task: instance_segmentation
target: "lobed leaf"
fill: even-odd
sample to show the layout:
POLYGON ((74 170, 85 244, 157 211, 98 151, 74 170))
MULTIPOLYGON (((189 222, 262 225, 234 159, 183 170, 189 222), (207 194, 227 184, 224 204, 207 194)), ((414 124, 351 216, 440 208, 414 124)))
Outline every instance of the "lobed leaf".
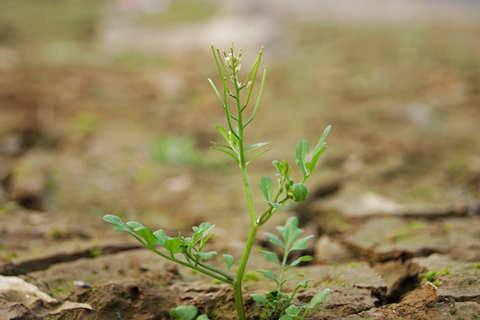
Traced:
POLYGON ((308 241, 310 241, 314 237, 313 235, 309 235, 294 242, 294 243, 290 251, 300 250, 304 250, 308 248, 308 241))
POLYGON ((296 149, 296 160, 295 160, 297 165, 303 174, 305 180, 310 174, 306 166, 306 156, 308 152, 309 148, 309 145, 307 140, 303 139, 297 144, 296 149))
POLYGON ((268 202, 272 199, 273 191, 273 182, 272 178, 267 176, 262 176, 260 182, 260 188, 263 194, 266 201, 268 202))
POLYGON ((277 246, 282 247, 284 246, 284 244, 280 238, 273 234, 268 232, 265 233, 265 234, 269 242, 277 246))
POLYGON ((325 151, 327 146, 327 139, 330 133, 331 129, 331 125, 328 125, 324 130, 317 144, 314 149, 311 160, 307 163, 307 168, 310 172, 314 171, 316 167, 320 157, 325 151))
POLYGON ((262 253, 267 261, 277 264, 280 264, 280 260, 277 254, 274 252, 266 250, 262 250, 262 253))

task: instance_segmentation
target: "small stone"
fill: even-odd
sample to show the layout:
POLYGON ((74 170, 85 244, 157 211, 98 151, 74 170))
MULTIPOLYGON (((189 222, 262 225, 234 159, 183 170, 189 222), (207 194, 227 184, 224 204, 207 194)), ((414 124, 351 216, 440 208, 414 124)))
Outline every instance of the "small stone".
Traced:
POLYGON ((73 282, 73 283, 75 287, 88 289, 92 288, 92 285, 88 283, 81 280, 76 280, 74 281, 73 282))

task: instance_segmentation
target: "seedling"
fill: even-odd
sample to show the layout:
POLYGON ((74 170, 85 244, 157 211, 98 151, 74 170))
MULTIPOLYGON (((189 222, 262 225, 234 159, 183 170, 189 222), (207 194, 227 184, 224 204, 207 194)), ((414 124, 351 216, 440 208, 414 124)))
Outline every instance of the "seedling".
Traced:
POLYGON ((199 314, 198 310, 195 306, 191 305, 182 305, 170 310, 169 314, 173 319, 180 320, 209 320, 208 316, 204 314, 199 314))
MULTIPOLYGON (((163 258, 194 270, 233 287, 235 304, 239 320, 246 320, 243 297, 242 284, 245 277, 247 265, 258 231, 282 206, 291 201, 298 202, 304 201, 309 193, 305 183, 310 178, 327 146, 327 140, 331 127, 327 126, 310 154, 307 140, 302 140, 297 144, 295 156, 300 178, 296 180, 292 175, 293 169, 287 161, 276 160, 272 162, 275 169, 276 183, 272 177, 261 177, 260 187, 265 203, 265 208, 261 211, 255 210, 254 199, 247 168, 252 162, 266 151, 269 144, 265 142, 247 144, 245 140, 245 131, 254 120, 259 109, 267 74, 266 67, 262 72, 259 84, 257 80, 263 56, 263 49, 260 50, 245 79, 241 80, 240 73, 241 69, 242 53, 233 47, 227 53, 213 47, 211 50, 221 82, 221 91, 212 80, 208 79, 223 109, 227 125, 215 127, 223 141, 212 147, 231 157, 239 167, 244 189, 250 224, 247 238, 242 255, 237 263, 232 255, 226 254, 222 256, 225 268, 221 269, 207 262, 217 257, 217 252, 204 250, 214 225, 206 222, 194 227, 190 236, 178 235, 172 238, 162 230, 153 231, 137 221, 123 222, 118 216, 110 215, 104 216, 104 220, 114 225, 115 230, 128 233, 138 240, 145 247, 163 258), (258 92, 254 95, 254 89, 258 83, 258 92)), ((262 274, 276 283, 276 289, 266 295, 254 297, 259 305, 263 303, 265 308, 273 307, 273 312, 284 320, 292 319, 297 320, 302 319, 315 307, 324 300, 329 291, 324 291, 315 296, 308 304, 301 306, 293 305, 293 299, 298 291, 307 287, 308 283, 304 281, 296 285, 293 293, 287 294, 282 290, 288 281, 287 270, 301 263, 312 259, 308 256, 303 256, 289 263, 288 259, 291 252, 304 249, 310 237, 298 239, 301 234, 297 219, 289 219, 286 225, 278 228, 281 238, 272 234, 268 235, 270 241, 284 251, 281 261, 274 252, 265 251, 264 255, 271 261, 276 263, 279 268, 278 275, 272 271, 264 270, 262 274)))
POLYGON ((319 292, 312 298, 308 304, 300 305, 295 305, 294 300, 299 290, 307 288, 309 286, 307 279, 297 283, 294 290, 290 292, 285 292, 284 288, 289 281, 294 279, 296 275, 289 273, 290 269, 302 263, 311 261, 313 257, 308 255, 304 255, 290 261, 290 256, 293 252, 307 249, 309 240, 314 236, 308 236, 299 238, 303 232, 298 226, 298 219, 294 217, 289 218, 284 226, 278 226, 277 230, 280 236, 270 233, 266 233, 268 240, 271 244, 282 252, 281 258, 274 251, 263 250, 262 252, 266 260, 274 264, 275 270, 259 270, 260 273, 275 284, 275 289, 267 294, 254 294, 252 297, 258 306, 262 307, 260 319, 302 320, 313 310, 324 301, 330 291, 329 288, 319 292))

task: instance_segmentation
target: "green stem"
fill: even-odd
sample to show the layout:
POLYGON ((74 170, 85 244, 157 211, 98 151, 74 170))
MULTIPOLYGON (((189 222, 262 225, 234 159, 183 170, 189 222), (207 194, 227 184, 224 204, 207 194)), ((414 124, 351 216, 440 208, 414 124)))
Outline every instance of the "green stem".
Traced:
POLYGON ((230 284, 233 284, 233 279, 231 279, 231 277, 221 274, 216 270, 215 269, 215 274, 212 269, 212 271, 199 268, 186 262, 182 261, 170 256, 166 255, 158 250, 154 248, 150 248, 151 251, 162 257, 166 259, 194 270, 209 276, 222 282, 230 284))
POLYGON ((239 166, 241 170, 244 189, 250 220, 250 226, 248 236, 237 271, 235 281, 233 285, 234 291, 234 296, 235 304, 239 320, 246 320, 244 306, 242 284, 246 268, 249 258, 256 236, 258 228, 256 221, 256 217, 252 190, 250 184, 246 164, 244 145, 244 138, 243 111, 240 99, 240 94, 241 88, 238 82, 236 69, 236 65, 233 63, 232 68, 233 81, 235 89, 235 98, 238 122, 239 150, 239 166))
POLYGON ((235 306, 240 320, 245 320, 245 315, 243 298, 242 287, 242 283, 244 276, 245 271, 254 242, 257 234, 258 227, 255 223, 255 225, 251 226, 249 232, 245 247, 240 261, 236 276, 235 284, 233 285, 234 289, 235 306))

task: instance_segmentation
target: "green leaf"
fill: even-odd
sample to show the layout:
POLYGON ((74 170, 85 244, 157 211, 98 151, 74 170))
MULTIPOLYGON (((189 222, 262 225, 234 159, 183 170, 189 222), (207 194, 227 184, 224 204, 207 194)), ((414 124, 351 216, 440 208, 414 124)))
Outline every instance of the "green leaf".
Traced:
POLYGON ((285 314, 283 315, 278 319, 281 320, 293 320, 295 319, 290 316, 285 314))
POLYGON ((313 235, 309 235, 309 236, 302 238, 294 242, 294 243, 291 249, 290 249, 291 251, 298 250, 304 250, 308 248, 308 241, 309 241, 315 237, 313 235))
POLYGON ((271 143, 269 142, 262 142, 258 143, 252 144, 245 146, 245 151, 249 152, 257 150, 261 148, 269 145, 271 143))
POLYGON ((113 225, 115 230, 118 231, 127 231, 131 230, 129 228, 118 216, 109 214, 103 217, 103 220, 113 225))
POLYGON ((196 315, 198 314, 198 310, 195 306, 191 305, 182 305, 184 306, 179 306, 171 310, 170 310, 169 314, 175 319, 180 320, 191 320, 195 319, 196 315))
POLYGON ((285 314, 289 316, 295 317, 299 315, 302 310, 303 309, 299 307, 294 305, 290 305, 285 311, 285 314))
POLYGON ((272 164, 275 168, 277 172, 277 175, 281 176, 279 177, 284 177, 288 176, 290 167, 288 163, 289 162, 283 161, 274 160, 273 159, 272 164))
POLYGON ((264 294, 252 294, 251 296, 255 303, 260 306, 264 306, 266 304, 267 300, 264 294))
POLYGON ((141 228, 145 226, 139 222, 135 221, 129 221, 125 224, 132 229, 141 228))
POLYGON ((276 278, 275 274, 270 270, 262 269, 257 271, 264 276, 266 278, 270 280, 274 280, 275 282, 276 278))
POLYGON ((172 255, 183 252, 182 251, 182 247, 183 241, 178 237, 168 237, 166 241, 165 242, 164 246, 170 253, 172 255))
POLYGON ((270 201, 272 197, 273 193, 273 182, 272 178, 267 176, 262 176, 260 182, 260 188, 263 194, 266 201, 270 201))
POLYGON ((296 151, 296 163, 299 168, 302 172, 305 180, 310 174, 306 166, 306 156, 308 152, 309 148, 309 145, 307 140, 303 139, 297 144, 296 151))
POLYGON ((220 145, 214 144, 216 145, 211 146, 211 149, 221 152, 227 155, 233 159, 236 160, 238 160, 238 158, 236 154, 232 149, 231 147, 224 145, 220 145))
POLYGON ((206 252, 198 252, 194 254, 201 260, 207 260, 211 259, 217 255, 217 252, 215 251, 210 251, 206 252))
POLYGON ((308 189, 306 187, 303 183, 294 183, 291 189, 294 201, 299 202, 304 201, 307 197, 308 193, 308 189))
POLYGON ((314 171, 316 167, 320 157, 325 151, 327 146, 327 139, 332 127, 329 124, 324 130, 316 146, 315 146, 311 160, 307 164, 307 168, 310 172, 314 171))
POLYGON ((310 301, 305 307, 309 309, 313 309, 314 308, 318 305, 324 302, 329 294, 331 293, 331 290, 327 288, 322 291, 317 293, 310 301))
POLYGON ((199 316, 195 319, 198 320, 209 320, 208 316, 204 314, 203 314, 199 316))
POLYGON ((218 125, 215 127, 217 131, 224 139, 227 144, 230 144, 231 142, 231 137, 228 133, 227 129, 226 129, 223 127, 218 125))
POLYGON ((134 229, 134 232, 138 235, 143 239, 145 240, 146 246, 152 248, 157 244, 157 240, 152 231, 152 230, 147 227, 143 226, 141 226, 134 229))
POLYGON ((157 242, 160 246, 164 246, 168 238, 164 230, 163 230, 160 229, 152 233, 157 240, 157 242))
POLYGON ((301 263, 304 262, 308 262, 313 260, 313 258, 314 257, 306 255, 308 256, 303 256, 298 258, 291 263, 290 262, 290 266, 296 266, 301 263))
POLYGON ((277 254, 273 252, 266 250, 262 250, 262 253, 267 261, 277 264, 280 264, 280 261, 277 254))
POLYGON ((285 246, 284 245, 281 239, 275 235, 271 233, 267 232, 264 234, 266 235, 269 242, 277 246, 281 247, 285 246))
POLYGON ((228 254, 223 254, 223 260, 228 270, 229 268, 229 271, 232 267, 234 263, 234 257, 232 255, 228 254))
POLYGON ((296 217, 290 217, 286 222, 284 226, 278 226, 277 229, 281 235, 285 244, 291 245, 302 233, 302 230, 298 228, 298 218, 296 217))

